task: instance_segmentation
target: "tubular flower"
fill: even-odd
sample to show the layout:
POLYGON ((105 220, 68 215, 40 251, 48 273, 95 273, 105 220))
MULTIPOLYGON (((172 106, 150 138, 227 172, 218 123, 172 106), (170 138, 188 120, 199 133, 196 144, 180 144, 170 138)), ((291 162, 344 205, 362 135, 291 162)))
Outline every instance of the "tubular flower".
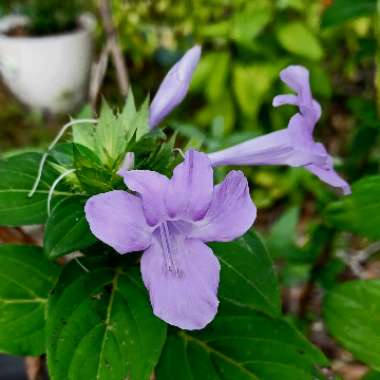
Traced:
POLYGON ((117 190, 94 196, 87 201, 85 208, 86 216, 93 234, 121 254, 143 250, 141 261, 142 278, 148 290, 154 314, 170 324, 189 330, 203 328, 216 316, 218 305, 217 294, 220 266, 212 251, 205 243, 213 241, 225 242, 233 240, 244 234, 252 225, 256 216, 256 209, 250 197, 247 180, 241 171, 231 171, 222 182, 214 187, 212 167, 206 154, 191 150, 187 152, 184 161, 175 168, 171 179, 154 171, 142 170, 129 170, 121 173, 127 186, 134 194, 117 190))
POLYGON ((287 165, 297 167, 302 166, 317 176, 326 183, 334 187, 340 188, 344 194, 350 194, 350 185, 336 173, 333 167, 333 160, 322 144, 314 141, 313 136, 313 130, 321 115, 321 107, 312 97, 309 81, 309 73, 307 69, 301 66, 289 66, 281 72, 280 76, 283 82, 296 92, 296 94, 280 95, 274 98, 273 103, 275 107, 286 104, 296 105, 300 110, 290 120, 287 128, 258 137, 234 146, 208 155, 213 167, 228 165, 287 165))
POLYGON ((158 90, 150 106, 150 115, 149 122, 150 128, 153 128, 159 124, 161 120, 165 118, 185 97, 189 87, 193 73, 199 61, 201 54, 201 46, 196 45, 185 53, 185 54, 170 70, 165 77, 158 90))

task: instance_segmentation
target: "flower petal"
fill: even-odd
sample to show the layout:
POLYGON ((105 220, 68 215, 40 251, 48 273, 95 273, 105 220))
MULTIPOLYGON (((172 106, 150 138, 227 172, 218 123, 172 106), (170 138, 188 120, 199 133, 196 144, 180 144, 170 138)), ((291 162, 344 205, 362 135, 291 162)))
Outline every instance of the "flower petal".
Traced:
POLYGON ((123 176, 124 173, 130 170, 132 170, 135 164, 135 156, 133 152, 127 152, 121 165, 117 173, 121 176, 123 176))
POLYGON ((92 233, 100 240, 114 248, 120 254, 131 252, 144 250, 150 245, 152 238, 152 233, 151 228, 147 225, 143 211, 141 201, 138 197, 132 195, 124 191, 117 190, 96 195, 92 197, 86 202, 85 209, 86 218, 90 226, 92 233))
POLYGON ((153 128, 177 106, 184 98, 188 90, 192 75, 199 61, 201 53, 201 46, 194 46, 192 49, 188 50, 184 56, 171 68, 161 84, 150 106, 150 118, 149 123, 151 128, 153 128))
POLYGON ((292 65, 281 71, 280 76, 283 82, 296 92, 297 96, 291 95, 282 95, 276 96, 273 100, 273 106, 277 107, 285 104, 298 105, 299 108, 302 115, 306 117, 309 130, 312 132, 321 115, 321 108, 318 102, 313 99, 309 81, 309 72, 304 66, 292 65))
POLYGON ((250 196, 247 180, 242 171, 231 171, 226 177, 223 182, 215 187, 211 204, 207 213, 202 220, 194 224, 193 230, 190 234, 190 237, 197 238, 205 242, 214 241, 220 241, 224 242, 233 240, 241 236, 248 231, 254 222, 256 217, 256 208, 250 196))
POLYGON ((324 182, 332 186, 333 187, 340 188, 343 194, 347 195, 351 194, 351 189, 349 184, 339 176, 333 168, 327 169, 321 168, 315 165, 308 165, 304 167, 309 171, 315 175, 324 182))
POLYGON ((289 87, 294 90, 297 94, 299 99, 299 104, 311 104, 312 100, 312 96, 309 81, 309 71, 305 67, 297 65, 291 65, 281 71, 280 76, 281 80, 289 87))
POLYGON ((210 160, 213 167, 228 165, 278 165, 301 166, 316 162, 323 163, 325 159, 314 152, 311 148, 314 143, 311 135, 303 129, 289 128, 277 131, 255 138, 220 151, 208 154, 210 160))
POLYGON ((179 239, 175 240, 177 249, 175 256, 177 272, 169 271, 166 266, 161 245, 157 240, 144 253, 141 260, 141 269, 143 280, 149 292, 154 314, 168 323, 183 329, 189 330, 202 329, 215 317, 218 307, 217 291, 219 280, 220 265, 210 248, 200 241, 192 239, 179 239))
POLYGON ((192 150, 190 150, 186 153, 184 162, 180 164, 174 169, 173 176, 168 187, 166 202, 169 215, 172 218, 180 218, 194 220, 200 220, 206 213, 211 201, 213 189, 213 173, 210 161, 206 154, 192 150))
POLYGON ((169 181, 167 177, 157 172, 145 170, 132 170, 122 173, 125 183, 130 190, 137 192, 141 197, 145 216, 149 225, 153 226, 157 224, 167 217, 167 213, 165 203, 165 197, 169 181))

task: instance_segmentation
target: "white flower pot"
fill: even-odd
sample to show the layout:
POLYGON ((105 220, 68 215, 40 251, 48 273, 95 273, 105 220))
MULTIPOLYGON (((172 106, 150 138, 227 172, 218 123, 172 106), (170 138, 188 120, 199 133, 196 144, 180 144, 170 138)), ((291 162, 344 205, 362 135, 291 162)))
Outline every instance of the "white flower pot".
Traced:
POLYGON ((93 56, 93 40, 92 35, 95 24, 93 17, 87 15, 80 18, 81 27, 77 30, 69 33, 57 35, 37 37, 14 37, 5 35, 4 32, 15 26, 25 23, 25 19, 21 17, 7 17, 0 20, 0 72, 4 82, 14 95, 23 103, 33 109, 41 111, 46 111, 53 114, 70 112, 80 105, 86 98, 88 90, 88 84, 93 56))

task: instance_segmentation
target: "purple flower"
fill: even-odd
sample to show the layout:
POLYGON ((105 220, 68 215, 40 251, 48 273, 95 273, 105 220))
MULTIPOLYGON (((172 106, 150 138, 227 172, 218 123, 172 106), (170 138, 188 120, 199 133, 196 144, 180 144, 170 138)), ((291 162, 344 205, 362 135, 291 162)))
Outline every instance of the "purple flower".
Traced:
POLYGON ((150 128, 153 128, 159 124, 161 120, 167 116, 184 98, 188 90, 192 76, 200 58, 201 52, 201 46, 196 45, 185 53, 185 55, 173 66, 165 77, 158 90, 150 106, 150 117, 149 122, 150 128))
POLYGON ((210 248, 204 243, 215 241, 224 242, 233 240, 244 234, 252 225, 256 216, 256 209, 250 197, 247 180, 241 171, 231 171, 220 185, 213 187, 213 171, 206 154, 191 150, 186 153, 185 160, 175 168, 171 179, 154 171, 142 170, 125 171, 122 175, 128 188, 136 194, 117 190, 93 196, 87 202, 85 208, 86 216, 93 234, 121 254, 138 251, 144 251, 141 261, 141 269, 143 280, 149 292, 154 314, 170 324, 189 330, 203 328, 215 317, 218 306, 217 293, 220 265, 210 248))
POLYGON ((281 72, 280 77, 297 94, 282 95, 276 96, 272 102, 275 107, 286 104, 296 105, 300 110, 290 120, 287 128, 264 135, 220 151, 208 155, 213 167, 225 165, 277 165, 302 166, 317 176, 323 181, 334 187, 340 188, 344 194, 350 194, 350 185, 334 171, 332 158, 328 153, 323 145, 314 141, 313 136, 313 130, 321 115, 321 107, 312 97, 309 81, 309 71, 301 66, 289 66, 281 72))

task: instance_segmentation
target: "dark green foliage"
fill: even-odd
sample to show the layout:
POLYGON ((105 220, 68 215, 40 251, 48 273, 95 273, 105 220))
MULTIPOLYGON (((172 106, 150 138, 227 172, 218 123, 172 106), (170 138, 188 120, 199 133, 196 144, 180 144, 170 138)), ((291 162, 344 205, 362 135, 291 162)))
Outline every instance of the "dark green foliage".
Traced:
POLYGON ((49 299, 47 335, 49 372, 52 380, 81 379, 122 380, 127 377, 131 380, 148 380, 158 360, 166 335, 166 324, 152 315, 145 288, 141 281, 138 268, 125 265, 118 267, 109 266, 105 261, 96 262, 82 261, 89 271, 85 272, 76 262, 72 262, 63 272, 49 299))
POLYGON ((82 0, 29 0, 25 7, 25 12, 30 18, 30 33, 34 35, 48 35, 67 32, 71 32, 78 27, 78 18, 83 12, 89 8, 89 2, 82 0))
POLYGON ((375 12, 376 8, 376 0, 334 0, 332 4, 327 9, 324 13, 321 22, 322 26, 325 27, 335 26, 349 20, 364 16, 371 16, 375 12))
MULTIPOLYGON (((30 198, 28 195, 32 188, 37 175, 39 163, 41 159, 42 155, 37 153, 25 153, 0 161, 0 219, 2 225, 13 225, 13 226, 44 223, 47 218, 47 201, 49 191, 54 181, 60 174, 55 168, 49 160, 46 164, 40 183, 34 195, 30 198)), ((62 184, 57 187, 52 199, 53 204, 62 199, 72 196, 69 187, 62 184)))
POLYGON ((3 245, 0 248, 0 352, 18 355, 38 355, 45 352, 45 326, 47 298, 50 290, 55 283, 60 269, 57 265, 49 262, 44 256, 41 248, 30 246, 3 245))
POLYGON ((380 311, 380 280, 359 280, 342 284, 329 292, 326 296, 323 309, 325 320, 330 333, 347 349, 354 354, 356 358, 362 361, 378 371, 380 370, 380 358, 378 353, 380 352, 380 333, 378 328, 380 311))

